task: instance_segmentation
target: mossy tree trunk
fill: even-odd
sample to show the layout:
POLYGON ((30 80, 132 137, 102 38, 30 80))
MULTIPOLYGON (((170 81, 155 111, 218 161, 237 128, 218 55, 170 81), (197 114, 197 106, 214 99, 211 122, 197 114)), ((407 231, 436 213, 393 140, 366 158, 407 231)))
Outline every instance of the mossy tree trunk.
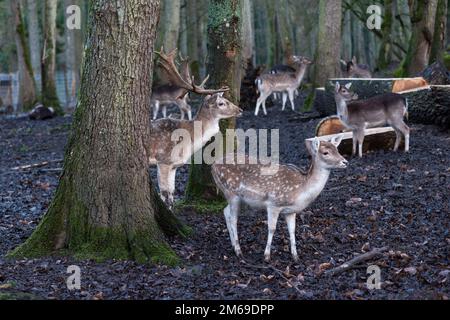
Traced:
POLYGON ((42 65, 42 103, 47 107, 53 107, 58 115, 63 113, 63 112, 58 99, 56 88, 56 24, 57 4, 57 0, 45 0, 44 17, 44 24, 43 28, 44 40, 41 65, 42 65))
POLYGON ((178 47, 178 43, 180 28, 180 16, 181 0, 171 0, 169 1, 165 1, 164 6, 165 6, 164 15, 164 36, 163 41, 164 47, 166 51, 170 51, 178 47))
POLYGON ((393 46, 392 35, 393 17, 395 1, 391 0, 384 0, 384 15, 382 29, 382 41, 379 52, 378 56, 377 67, 378 70, 383 70, 388 67, 392 60, 392 52, 393 46))
POLYGON ((447 28, 447 20, 448 0, 439 0, 437 9, 435 26, 434 35, 431 51, 430 59, 430 63, 439 62, 444 62, 444 55, 446 48, 447 28))
POLYGON ((336 0, 332 1, 324 0, 320 0, 319 7, 319 21, 318 25, 319 29, 317 53, 316 54, 314 82, 316 86, 324 87, 329 78, 333 78, 338 77, 340 70, 341 29, 342 15, 342 0, 336 0))
MULTIPOLYGON (((231 90, 226 93, 226 97, 232 102, 239 106, 240 95, 241 75, 241 58, 242 40, 241 36, 242 24, 242 13, 241 0, 210 0, 208 11, 208 54, 207 73, 211 75, 208 85, 212 88, 217 88, 228 86, 231 90)), ((219 199, 209 166, 205 164, 199 165, 192 164, 190 168, 190 173, 189 180, 186 192, 186 200, 191 203, 204 199, 209 200, 215 200, 219 199)), ((222 133, 225 133, 226 129, 235 128, 235 119, 223 120, 220 125, 222 133)))
POLYGON ((19 109, 26 111, 31 110, 37 101, 36 89, 32 66, 30 57, 30 53, 27 40, 27 34, 25 24, 23 18, 21 5, 19 0, 9 0, 15 24, 15 39, 19 73, 19 100, 18 98, 19 109))
POLYGON ((165 235, 182 234, 184 229, 178 221, 162 204, 151 183, 148 170, 149 128, 148 102, 150 98, 152 85, 153 51, 156 27, 159 17, 159 0, 97 0, 92 1, 86 55, 78 104, 66 153, 63 172, 54 200, 37 229, 27 241, 12 253, 11 257, 35 257, 61 252, 80 258, 107 259, 133 259, 140 262, 152 261, 174 262, 177 258, 168 245, 165 235))
POLYGON ((403 72, 402 76, 414 76, 420 73, 428 66, 430 57, 432 41, 433 41, 434 30, 437 5, 438 0, 409 0, 410 8, 410 14, 412 26, 412 33, 410 41, 408 53, 403 64, 403 72))

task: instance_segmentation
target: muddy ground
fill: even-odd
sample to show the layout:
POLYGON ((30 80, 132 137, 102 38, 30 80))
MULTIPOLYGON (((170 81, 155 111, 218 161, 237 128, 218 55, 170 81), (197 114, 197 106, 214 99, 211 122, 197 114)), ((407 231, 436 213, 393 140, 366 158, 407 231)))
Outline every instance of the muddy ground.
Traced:
MULTIPOLYGON (((180 218, 193 228, 194 233, 190 239, 170 239, 174 249, 182 259, 182 265, 175 267, 139 265, 133 262, 111 262, 75 261, 69 258, 46 258, 35 260, 11 261, 5 259, 5 254, 27 239, 36 227, 48 207, 58 182, 58 162, 42 168, 16 171, 12 167, 62 158, 71 120, 67 117, 42 122, 0 119, 0 299, 11 293, 29 293, 25 298, 64 299, 446 299, 450 296, 449 233, 450 209, 450 133, 432 126, 412 125, 412 148, 409 154, 380 151, 368 154, 362 159, 351 159, 349 169, 333 172, 329 182, 321 195, 305 213, 297 218, 297 237, 300 262, 295 265, 289 253, 287 228, 281 218, 273 243, 272 258, 273 268, 262 269, 242 264, 233 254, 223 216, 219 214, 203 214, 190 211, 179 212, 180 218), (324 271, 368 250, 386 246, 390 249, 382 256, 363 263, 348 271, 333 277, 324 275, 324 271), (82 273, 82 291, 68 292, 66 285, 66 268, 73 264, 80 266, 82 273), (381 269, 382 289, 369 291, 366 284, 368 265, 378 265, 381 269)), ((269 117, 260 116, 256 119, 249 110, 238 122, 238 126, 244 128, 280 128, 281 148, 281 161, 308 167, 308 159, 304 145, 304 139, 312 136, 319 119, 303 121, 299 115, 290 111, 282 112, 276 107, 269 110, 269 117)), ((239 223, 241 246, 248 262, 254 265, 263 265, 263 254, 267 233, 265 212, 244 208, 239 223)), ((182 198, 188 168, 182 168, 177 175, 177 196, 182 198)))

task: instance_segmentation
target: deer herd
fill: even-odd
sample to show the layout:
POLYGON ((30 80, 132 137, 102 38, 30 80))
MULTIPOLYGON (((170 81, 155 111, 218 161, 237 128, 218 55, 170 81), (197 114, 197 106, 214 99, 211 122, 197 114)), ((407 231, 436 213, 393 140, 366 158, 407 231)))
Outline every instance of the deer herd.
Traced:
MULTIPOLYGON (((276 170, 269 171, 267 165, 258 164, 258 160, 242 154, 245 163, 236 164, 235 160, 236 154, 225 155, 212 165, 212 175, 217 187, 223 194, 228 204, 224 210, 225 220, 232 246, 237 256, 242 258, 242 253, 239 243, 237 223, 241 204, 245 204, 252 208, 263 209, 267 212, 268 235, 264 258, 269 262, 272 241, 280 215, 285 217, 290 238, 291 252, 294 260, 298 261, 295 235, 296 217, 318 197, 324 188, 333 169, 345 169, 349 162, 337 151, 343 136, 336 136, 329 141, 318 138, 306 143, 307 149, 312 159, 309 170, 305 172, 293 165, 279 165, 276 170)), ((190 72, 188 58, 181 58, 181 73, 176 61, 177 49, 167 54, 163 49, 158 53, 160 66, 165 72, 170 84, 154 88, 151 100, 153 111, 153 120, 151 124, 149 164, 157 167, 158 184, 161 198, 171 208, 174 204, 174 197, 176 170, 190 161, 191 157, 220 132, 220 120, 242 116, 243 110, 224 97, 229 88, 205 89, 209 76, 198 85, 190 72), (188 101, 189 92, 205 96, 195 117, 193 117, 188 101), (181 113, 181 119, 167 117, 166 107, 170 104, 177 105, 181 113), (190 134, 190 139, 173 139, 173 132, 180 129, 184 130, 190 134), (194 134, 195 123, 200 123, 202 127, 202 135, 194 134), (161 105, 164 118, 157 119, 161 105)), ((389 125, 393 127, 397 136, 394 150, 398 150, 402 136, 405 140, 405 151, 409 152, 409 142, 410 130, 403 120, 408 111, 408 104, 405 98, 399 94, 389 93, 365 100, 358 100, 358 95, 350 91, 351 83, 342 86, 338 81, 335 86, 335 98, 337 109, 337 114, 344 125, 353 132, 353 154, 362 157, 362 147, 366 128, 389 125)), ((292 110, 296 110, 294 99, 308 68, 313 62, 307 58, 300 56, 292 56, 289 60, 289 65, 276 66, 270 72, 257 77, 256 84, 259 95, 256 106, 255 115, 259 115, 260 107, 267 116, 266 101, 271 95, 281 95, 283 111, 289 98, 292 110)), ((371 77, 368 66, 360 65, 354 57, 350 62, 344 62, 348 77, 371 77)))

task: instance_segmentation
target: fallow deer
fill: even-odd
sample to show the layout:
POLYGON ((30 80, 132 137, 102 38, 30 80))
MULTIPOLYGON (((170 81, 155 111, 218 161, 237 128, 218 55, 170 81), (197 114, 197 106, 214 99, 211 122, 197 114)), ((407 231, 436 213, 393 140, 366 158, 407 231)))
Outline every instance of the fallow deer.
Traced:
POLYGON ((176 56, 176 49, 166 55, 162 49, 159 53, 160 58, 159 63, 166 72, 172 83, 190 92, 202 95, 207 95, 204 100, 202 105, 195 118, 191 121, 174 119, 160 119, 151 123, 150 146, 150 154, 149 161, 151 166, 157 166, 158 174, 158 183, 162 200, 166 202, 170 208, 173 204, 173 195, 175 187, 176 169, 188 163, 192 155, 199 150, 214 136, 220 131, 219 124, 220 120, 240 116, 243 111, 237 106, 223 97, 223 93, 229 90, 228 88, 223 88, 216 90, 205 89, 204 86, 208 77, 203 82, 201 85, 195 85, 193 78, 188 79, 182 77, 178 71, 174 61, 176 56), (174 141, 173 134, 177 130, 182 130, 190 135, 189 137, 180 141, 174 141), (196 126, 201 128, 201 134, 197 136, 196 126))
POLYGON ((232 164, 234 159, 235 155, 226 155, 222 161, 212 166, 212 174, 217 185, 227 199, 228 205, 224 210, 225 219, 232 245, 237 256, 242 258, 242 253, 239 243, 237 224, 240 205, 242 201, 251 207, 266 210, 268 218, 268 237, 265 252, 265 260, 270 261, 271 244, 280 213, 285 216, 290 237, 291 251, 294 260, 298 261, 295 236, 296 220, 296 215, 309 206, 321 193, 328 180, 331 169, 347 167, 348 163, 339 153, 337 149, 343 137, 338 136, 331 141, 321 141, 317 138, 307 147, 312 156, 312 163, 307 173, 292 165, 280 165, 274 172, 269 166, 258 164, 249 164, 251 159, 247 156, 245 164, 232 164))
POLYGON ((169 84, 153 87, 152 94, 151 103, 153 111, 153 120, 157 119, 160 108, 162 106, 162 110, 163 118, 167 118, 167 106, 171 104, 177 105, 179 109, 181 114, 180 119, 185 119, 185 115, 187 114, 189 120, 192 120, 192 110, 188 102, 188 95, 186 90, 182 88, 169 84))
POLYGON ((349 78, 372 78, 372 74, 368 65, 360 64, 357 63, 357 60, 355 56, 354 56, 351 61, 345 62, 347 61, 341 60, 341 63, 345 66, 346 70, 346 76, 349 78))
POLYGON ((297 68, 294 73, 286 73, 266 74, 262 75, 255 81, 260 95, 257 101, 255 115, 258 116, 261 105, 262 105, 264 114, 267 115, 266 104, 267 98, 274 93, 282 93, 283 101, 283 112, 285 109, 288 96, 293 110, 295 110, 294 99, 294 94, 300 85, 306 72, 308 65, 312 64, 312 61, 304 57, 294 56, 293 58, 297 68))
POLYGON ((362 158, 362 150, 366 128, 381 127, 388 125, 393 127, 396 133, 396 139, 394 151, 397 151, 400 145, 402 134, 405 139, 405 152, 409 152, 410 132, 409 127, 405 124, 404 119, 408 111, 408 105, 407 100, 404 96, 394 93, 389 93, 376 96, 366 100, 354 101, 358 99, 358 95, 350 91, 351 83, 342 86, 337 82, 335 86, 335 97, 337 108, 337 112, 343 124, 349 129, 353 131, 353 155, 355 155, 358 146, 358 156, 362 158))
MULTIPOLYGON (((167 118, 167 106, 173 104, 177 105, 180 111, 181 116, 180 119, 184 120, 187 113, 189 120, 192 120, 192 111, 190 106, 187 101, 188 101, 188 90, 172 84, 166 84, 157 86, 152 89, 151 106, 153 110, 153 120, 156 120, 158 116, 161 105, 163 109, 162 110, 163 118, 167 118)), ((184 79, 191 79, 189 63, 190 62, 188 57, 182 57, 180 53, 179 57, 181 61, 181 74, 184 79)))
MULTIPOLYGON (((280 64, 275 66, 271 69, 269 73, 271 74, 286 73, 290 73, 292 74, 296 72, 296 69, 292 66, 296 66, 295 65, 294 61, 296 56, 290 56, 288 60, 288 64, 280 64)), ((278 100, 278 93, 274 92, 276 93, 273 93, 274 99, 278 100)), ((297 88, 295 91, 295 96, 299 96, 299 92, 297 88)))

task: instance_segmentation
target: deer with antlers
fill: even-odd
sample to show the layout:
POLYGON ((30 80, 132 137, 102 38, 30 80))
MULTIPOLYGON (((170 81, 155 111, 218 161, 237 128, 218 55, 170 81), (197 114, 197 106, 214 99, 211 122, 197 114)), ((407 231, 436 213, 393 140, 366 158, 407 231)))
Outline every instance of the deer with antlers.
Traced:
POLYGON ((164 119, 160 119, 151 123, 150 146, 150 165, 157 166, 158 176, 158 183, 161 197, 171 208, 173 204, 173 195, 175 187, 175 178, 177 168, 186 164, 194 153, 201 149, 208 141, 220 131, 219 123, 221 119, 225 119, 240 116, 243 111, 223 96, 224 92, 229 91, 229 88, 214 89, 204 89, 209 76, 199 85, 195 85, 193 76, 183 77, 178 70, 175 63, 176 49, 167 54, 161 48, 161 52, 156 52, 159 56, 159 64, 165 70, 170 81, 174 85, 186 90, 186 94, 190 92, 201 95, 206 95, 199 111, 193 120, 164 119), (174 139, 174 133, 179 130, 187 134, 174 139), (197 128, 201 128, 200 133, 197 128))
POLYGON ((301 212, 305 209, 319 196, 327 182, 330 174, 330 170, 337 168, 346 168, 348 163, 339 153, 337 148, 342 140, 341 136, 334 138, 331 142, 321 141, 317 138, 307 147, 312 156, 312 163, 308 172, 304 173, 298 168, 292 165, 281 165, 275 170, 271 169, 268 165, 254 164, 259 162, 246 157, 245 164, 236 164, 234 154, 228 155, 212 166, 212 173, 217 186, 223 193, 229 205, 223 210, 232 245, 237 256, 242 258, 242 253, 239 243, 237 225, 240 204, 244 202, 251 207, 266 210, 268 219, 268 237, 265 252, 265 260, 269 262, 272 239, 275 232, 278 219, 281 214, 285 216, 290 237, 291 251, 294 260, 298 261, 295 236, 296 214, 301 212))
POLYGON ((255 81, 258 88, 259 96, 256 107, 255 114, 257 116, 262 105, 264 114, 267 115, 266 104, 266 99, 274 93, 282 93, 283 103, 282 111, 285 110, 288 96, 289 98, 292 110, 295 110, 294 99, 295 92, 300 85, 306 72, 308 65, 312 64, 312 61, 304 57, 294 56, 293 59, 297 70, 293 73, 286 73, 266 74, 262 75, 255 81))
MULTIPOLYGON (((167 118, 167 105, 175 104, 179 108, 181 116, 180 119, 185 119, 186 113, 189 120, 192 120, 192 111, 191 107, 188 103, 189 91, 185 89, 175 85, 171 84, 166 84, 157 86, 152 89, 151 106, 153 110, 153 120, 157 119, 161 107, 162 105, 162 110, 163 118, 167 118)), ((190 71, 189 62, 190 62, 188 57, 182 57, 180 53, 179 57, 181 62, 181 75, 186 79, 190 79, 190 71)))

